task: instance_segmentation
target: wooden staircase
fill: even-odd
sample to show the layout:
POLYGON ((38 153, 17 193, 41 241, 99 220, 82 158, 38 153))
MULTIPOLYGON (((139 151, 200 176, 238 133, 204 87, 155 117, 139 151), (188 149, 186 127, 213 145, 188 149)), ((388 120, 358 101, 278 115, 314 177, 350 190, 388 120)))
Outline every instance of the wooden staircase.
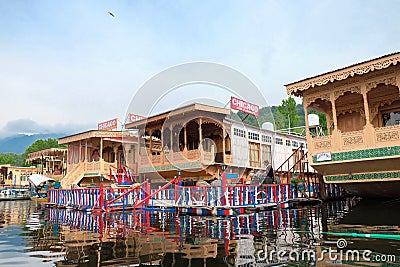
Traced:
POLYGON ((301 144, 300 147, 295 150, 275 171, 275 176, 279 176, 281 183, 290 183, 296 172, 297 174, 297 178, 303 180, 306 184, 310 185, 313 183, 318 183, 318 175, 316 171, 309 166, 308 157, 308 152, 305 152, 301 144))
POLYGON ((72 184, 78 184, 83 177, 85 169, 84 168, 84 164, 78 164, 72 171, 68 171, 68 172, 65 177, 61 180, 61 184, 62 188, 67 189, 65 188, 70 188, 72 184))

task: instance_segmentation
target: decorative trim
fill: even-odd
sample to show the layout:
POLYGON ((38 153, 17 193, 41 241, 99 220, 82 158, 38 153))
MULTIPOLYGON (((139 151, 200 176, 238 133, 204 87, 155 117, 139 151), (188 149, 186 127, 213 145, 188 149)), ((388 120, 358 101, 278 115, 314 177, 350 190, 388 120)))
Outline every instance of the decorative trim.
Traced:
POLYGON ((190 163, 178 164, 173 165, 171 164, 159 166, 155 166, 142 168, 139 168, 139 173, 145 173, 162 171, 177 170, 178 168, 182 170, 196 168, 200 168, 201 166, 200 162, 188 162, 190 163))
POLYGON ((358 85, 358 86, 349 87, 340 89, 334 92, 334 100, 338 99, 339 97, 343 95, 347 92, 356 93, 361 94, 361 86, 358 85))
MULTIPOLYGON (((388 147, 369 149, 361 150, 357 150, 344 152, 332 153, 332 160, 328 162, 338 162, 351 160, 368 159, 395 156, 400 156, 400 146, 394 146, 392 147, 388 147)), ((318 164, 316 155, 313 155, 313 162, 314 164, 318 164)))
POLYGON ((381 173, 368 173, 352 174, 351 177, 348 175, 340 175, 324 176, 325 180, 328 182, 339 182, 343 181, 344 182, 366 180, 374 180, 395 179, 399 179, 400 177, 400 172, 385 172, 381 173))
POLYGON ((329 140, 327 141, 320 141, 314 142, 314 148, 317 150, 329 148, 331 148, 331 141, 329 140))
POLYGON ((384 78, 380 79, 367 83, 366 84, 366 93, 368 93, 371 89, 376 88, 378 84, 382 84, 389 85, 397 86, 397 84, 396 77, 387 77, 389 78, 384 78))
POLYGON ((381 142, 392 141, 399 140, 399 132, 397 131, 393 131, 389 132, 385 132, 379 133, 376 134, 377 142, 381 142))
POLYGON ((343 145, 346 146, 360 144, 364 143, 363 142, 363 137, 361 136, 349 136, 351 137, 347 137, 343 138, 343 145))
POLYGON ((299 95, 299 91, 305 90, 311 87, 320 86, 327 84, 328 82, 332 82, 346 79, 346 78, 355 76, 356 74, 360 75, 368 73, 373 71, 387 68, 392 65, 396 65, 400 60, 400 53, 395 53, 389 55, 354 65, 348 67, 324 74, 286 85, 286 89, 288 94, 299 95))

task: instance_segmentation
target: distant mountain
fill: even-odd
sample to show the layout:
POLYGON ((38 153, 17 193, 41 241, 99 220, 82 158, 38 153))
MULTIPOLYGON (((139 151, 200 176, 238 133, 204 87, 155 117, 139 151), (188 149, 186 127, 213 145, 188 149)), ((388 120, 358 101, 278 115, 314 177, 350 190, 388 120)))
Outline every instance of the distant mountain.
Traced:
POLYGON ((20 135, 16 135, 0 139, 0 153, 11 152, 19 154, 24 153, 26 148, 32 144, 34 142, 39 139, 58 138, 65 136, 67 135, 65 134, 35 134, 31 135, 19 134, 20 135))

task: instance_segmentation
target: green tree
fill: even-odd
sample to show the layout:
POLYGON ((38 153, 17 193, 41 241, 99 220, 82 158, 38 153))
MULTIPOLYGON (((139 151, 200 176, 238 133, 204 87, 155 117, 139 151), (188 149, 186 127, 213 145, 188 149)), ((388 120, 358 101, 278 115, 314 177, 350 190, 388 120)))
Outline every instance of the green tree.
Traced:
POLYGON ((39 139, 37 140, 28 147, 26 149, 24 154, 22 155, 24 156, 23 161, 25 165, 26 158, 28 157, 28 154, 34 152, 49 148, 55 148, 62 147, 66 147, 66 145, 60 145, 58 144, 58 140, 53 138, 50 138, 46 139, 39 139))
POLYGON ((298 113, 297 112, 297 106, 295 101, 293 97, 288 97, 288 99, 283 99, 281 103, 282 104, 277 107, 277 110, 275 120, 276 126, 278 129, 287 128, 291 128, 295 127, 300 126, 300 117, 298 113))

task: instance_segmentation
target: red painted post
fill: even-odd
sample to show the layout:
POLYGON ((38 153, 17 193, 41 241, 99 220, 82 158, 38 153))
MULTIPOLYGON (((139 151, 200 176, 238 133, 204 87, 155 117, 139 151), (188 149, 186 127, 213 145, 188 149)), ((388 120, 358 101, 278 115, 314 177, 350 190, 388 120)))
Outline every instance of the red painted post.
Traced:
POLYGON ((222 206, 225 206, 226 204, 226 188, 227 184, 226 179, 226 174, 225 170, 226 166, 224 165, 222 165, 222 184, 221 182, 222 186, 222 206))
POLYGON ((99 207, 103 212, 104 210, 104 192, 103 183, 101 180, 100 184, 100 188, 99 191, 100 189, 99 203, 99 207))

